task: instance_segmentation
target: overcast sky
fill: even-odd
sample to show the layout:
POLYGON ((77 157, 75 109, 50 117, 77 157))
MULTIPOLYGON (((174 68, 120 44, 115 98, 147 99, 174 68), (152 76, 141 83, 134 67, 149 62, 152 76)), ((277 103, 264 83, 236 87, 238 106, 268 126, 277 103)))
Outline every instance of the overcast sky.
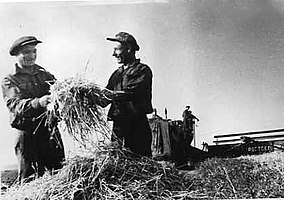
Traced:
MULTIPOLYGON (((284 89, 283 85, 284 73, 284 25, 283 17, 284 1, 276 0, 234 0, 150 1, 130 1, 126 4, 119 1, 110 1, 74 2, 54 2, 4 3, 0 4, 0 52, 1 78, 13 69, 13 57, 8 55, 9 48, 15 39, 24 35, 33 35, 44 42, 38 45, 38 58, 37 63, 52 73, 60 80, 84 72, 88 61, 86 77, 103 86, 107 83, 109 76, 117 67, 116 60, 112 57, 113 45, 105 37, 113 36, 120 31, 125 31, 134 35, 142 49, 138 52, 138 57, 152 68, 154 74, 153 87, 153 106, 158 109, 158 114, 164 117, 164 108, 168 109, 168 118, 175 119, 181 119, 181 114, 186 105, 191 105, 193 112, 200 120, 197 129, 197 143, 199 147, 203 141, 212 144, 213 136, 217 134, 283 128, 284 122, 284 89)), ((0 104, 1 117, 0 125, 2 129, 0 139, 0 162, 5 163, 15 161, 13 150, 13 135, 8 120, 8 112, 2 100, 0 104)))

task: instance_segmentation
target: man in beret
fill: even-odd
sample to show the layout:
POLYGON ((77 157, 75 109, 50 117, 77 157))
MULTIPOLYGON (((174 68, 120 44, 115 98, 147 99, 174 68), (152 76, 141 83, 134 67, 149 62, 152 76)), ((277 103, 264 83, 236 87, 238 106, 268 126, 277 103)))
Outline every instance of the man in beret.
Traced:
POLYGON ((112 100, 110 109, 108 115, 109 120, 113 121, 113 130, 114 134, 112 138, 114 140, 116 139, 123 142, 125 147, 130 149, 133 153, 144 156, 151 156, 152 154, 151 148, 152 136, 151 130, 148 121, 147 114, 152 113, 153 111, 151 100, 152 98, 152 71, 147 65, 140 62, 140 59, 137 59, 135 53, 140 49, 135 39, 131 34, 124 32, 120 32, 113 38, 108 38, 106 39, 115 43, 113 55, 117 60, 118 64, 120 65, 118 69, 114 71, 110 78, 106 87, 106 95, 112 100))
POLYGON ((35 63, 37 55, 36 45, 43 42, 32 36, 25 36, 16 40, 10 48, 10 55, 16 57, 15 67, 12 73, 4 77, 1 85, 4 99, 5 102, 10 114, 10 124, 16 131, 15 151, 18 161, 18 166, 19 180, 22 182, 28 180, 31 176, 36 174, 41 177, 44 173, 45 169, 51 170, 61 168, 64 157, 64 150, 61 136, 56 125, 57 123, 46 125, 44 116, 47 106, 51 99, 49 95, 50 84, 51 84, 55 81, 55 77, 40 66, 35 63))

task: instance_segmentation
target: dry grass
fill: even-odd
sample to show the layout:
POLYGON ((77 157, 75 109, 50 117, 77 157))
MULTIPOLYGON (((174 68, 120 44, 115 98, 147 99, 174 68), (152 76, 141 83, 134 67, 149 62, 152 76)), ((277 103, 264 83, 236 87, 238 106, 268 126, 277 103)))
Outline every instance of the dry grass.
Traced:
POLYGON ((101 99, 106 97, 100 87, 94 83, 90 82, 89 81, 78 76, 78 77, 66 79, 63 81, 57 81, 51 88, 52 101, 49 107, 47 114, 47 124, 52 124, 52 121, 57 118, 61 119, 64 123, 67 133, 77 142, 85 148, 91 151, 95 148, 98 148, 110 139, 111 131, 106 121, 106 117, 104 113, 102 108, 98 104, 101 99))
POLYGON ((262 167, 270 169, 275 170, 284 175, 284 153, 280 151, 274 151, 276 152, 261 154, 261 155, 243 156, 240 158, 251 160, 256 162, 259 163, 258 167, 262 167))
POLYGON ((107 146, 104 151, 101 149, 94 154, 92 158, 82 157, 75 157, 67 162, 64 168, 55 175, 52 176, 47 174, 43 177, 37 179, 21 186, 15 186, 10 189, 3 198, 3 200, 24 199, 68 199, 93 199, 188 199, 193 197, 193 193, 188 190, 189 183, 184 181, 183 177, 179 175, 178 171, 170 164, 157 162, 151 159, 143 157, 139 158, 127 151, 116 147, 107 146))
POLYGON ((192 189, 197 190, 198 192, 206 194, 210 198, 219 198, 223 199, 234 198, 267 198, 284 197, 284 175, 283 171, 284 159, 284 152, 274 152, 261 155, 245 156, 237 158, 215 158, 207 160, 200 165, 198 174, 192 181, 194 182, 192 189))
POLYGON ((209 199, 213 198, 222 199, 245 198, 265 198, 284 197, 283 186, 284 175, 282 171, 284 152, 276 152, 255 156, 246 156, 238 158, 215 158, 209 159, 199 165, 196 173, 190 175, 181 175, 173 165, 169 163, 157 162, 149 158, 139 158, 126 150, 116 146, 107 146, 96 151, 92 157, 75 157, 67 162, 64 168, 54 175, 47 174, 43 177, 22 186, 16 185, 10 189, 3 198, 3 200, 23 199, 75 199, 76 195, 80 199, 182 199, 201 198, 209 199))

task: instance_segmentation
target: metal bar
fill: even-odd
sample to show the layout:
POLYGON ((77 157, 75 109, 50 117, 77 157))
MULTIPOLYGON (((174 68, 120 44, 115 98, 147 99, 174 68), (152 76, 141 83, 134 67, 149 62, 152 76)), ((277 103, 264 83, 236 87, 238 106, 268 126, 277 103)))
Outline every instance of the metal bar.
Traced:
POLYGON ((215 143, 219 144, 220 143, 233 142, 240 141, 240 138, 236 139, 224 140, 218 140, 212 141, 215 143))
POLYGON ((250 135, 256 134, 271 133, 280 132, 284 132, 284 129, 275 129, 273 130, 260 131, 250 132, 246 132, 240 133, 230 134, 218 135, 214 136, 214 138, 229 137, 237 136, 250 135))
MULTIPOLYGON (((252 139, 263 139, 278 138, 283 137, 282 141, 283 140, 284 142, 284 134, 279 135, 281 134, 277 135, 269 135, 265 136, 253 137, 249 137, 252 139)), ((218 140, 212 141, 215 143, 222 143, 229 142, 233 142, 241 140, 240 138, 236 139, 222 140, 218 140)))
POLYGON ((280 141, 284 141, 284 140, 280 139, 276 140, 270 140, 274 142, 280 141))
MULTIPOLYGON (((274 140, 276 139, 272 139, 270 140, 260 140, 260 142, 281 142, 282 143, 283 142, 284 144, 284 139, 278 139, 274 140)), ((214 145, 212 146, 218 145, 222 145, 220 146, 225 145, 232 145, 241 144, 240 141, 238 143, 237 141, 233 143, 226 143, 222 144, 224 143, 221 144, 217 143, 214 145)), ((281 144, 277 144, 275 145, 279 145, 281 144)))

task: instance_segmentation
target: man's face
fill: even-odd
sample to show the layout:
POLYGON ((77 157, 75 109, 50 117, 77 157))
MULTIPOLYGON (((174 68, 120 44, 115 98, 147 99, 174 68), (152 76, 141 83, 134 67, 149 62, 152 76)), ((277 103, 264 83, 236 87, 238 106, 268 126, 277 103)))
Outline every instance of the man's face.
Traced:
POLYGON ((113 55, 117 60, 118 63, 121 64, 127 64, 127 58, 128 54, 126 45, 122 44, 119 42, 115 42, 115 45, 113 55))
POLYGON ((37 45, 27 45, 23 47, 19 52, 17 56, 18 61, 21 66, 31 66, 35 64, 35 62, 37 55, 37 51, 35 47, 37 45))

